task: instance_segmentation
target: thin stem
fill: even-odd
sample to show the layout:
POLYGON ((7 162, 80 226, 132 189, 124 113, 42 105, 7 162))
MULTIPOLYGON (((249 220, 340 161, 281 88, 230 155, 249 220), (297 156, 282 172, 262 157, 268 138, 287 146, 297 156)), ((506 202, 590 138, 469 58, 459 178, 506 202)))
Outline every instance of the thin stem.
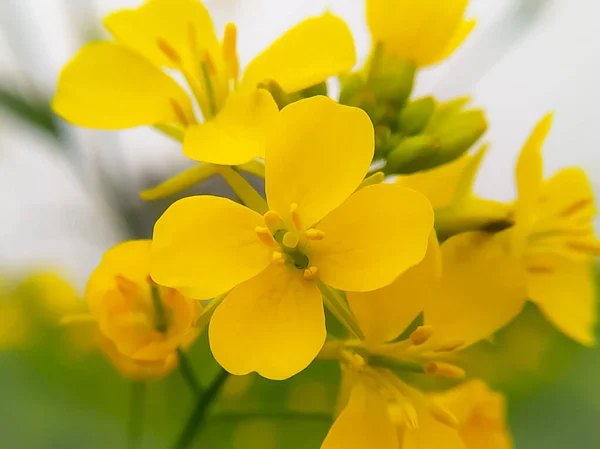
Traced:
POLYGON ((219 168, 219 172, 233 190, 234 192, 246 206, 261 214, 267 213, 268 207, 266 201, 236 170, 229 166, 220 165, 219 168))
POLYGON ((168 326, 166 315, 161 297, 160 296, 160 292, 158 287, 154 285, 150 287, 151 289, 151 295, 154 307, 155 313, 155 326, 156 330, 162 333, 166 333, 168 326))
POLYGON ((216 116, 217 110, 216 99, 214 87, 211 79, 210 74, 207 63, 204 61, 201 65, 201 68, 207 95, 209 103, 210 112, 212 117, 216 116))
POLYGON ((198 397, 202 394, 203 390, 201 386, 196 377, 191 364, 186 354, 178 347, 177 352, 179 360, 179 369, 183 378, 195 395, 198 397))
POLYGON ((161 199, 181 192, 217 174, 218 172, 217 166, 207 163, 201 163, 182 172, 168 179, 157 186, 140 192, 140 197, 146 201, 161 199))
POLYGON ((327 308, 334 316, 349 332, 353 337, 361 340, 365 339, 354 317, 345 302, 345 301, 338 292, 319 281, 318 284, 322 294, 324 303, 327 308))
POLYGON ((183 127, 173 125, 169 124, 159 124, 153 126, 156 130, 166 135, 179 142, 183 142, 185 133, 185 131, 183 127))
POLYGON ((143 429, 144 409, 146 385, 144 382, 135 381, 131 385, 130 414, 128 432, 128 449, 136 449, 140 447, 141 440, 143 429))
POLYGON ((208 323, 217 306, 224 300, 228 293, 228 292, 220 295, 211 300, 207 306, 203 310, 202 314, 196 323, 196 328, 203 330, 208 323))
POLYGON ((220 391, 228 377, 229 373, 224 370, 221 370, 212 383, 206 390, 204 394, 197 401, 196 405, 176 443, 173 447, 176 449, 186 449, 191 445, 197 433, 202 427, 206 417, 206 414, 210 406, 220 391))
POLYGON ((249 162, 235 166, 239 169, 245 171, 263 179, 265 178, 265 167, 264 163, 257 160, 251 160, 249 162))

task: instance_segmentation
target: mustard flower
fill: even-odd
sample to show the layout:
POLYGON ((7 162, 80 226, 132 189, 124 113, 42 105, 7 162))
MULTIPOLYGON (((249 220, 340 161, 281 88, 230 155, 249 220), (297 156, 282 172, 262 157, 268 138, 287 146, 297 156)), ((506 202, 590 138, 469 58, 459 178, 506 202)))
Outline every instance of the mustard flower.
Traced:
POLYGON ((240 79, 236 47, 237 31, 232 23, 226 27, 223 42, 219 42, 209 13, 199 0, 151 0, 136 9, 120 10, 106 17, 103 23, 116 40, 95 42, 85 45, 62 71, 52 106, 55 112, 69 122, 80 126, 103 129, 121 129, 151 124, 174 135, 185 135, 183 151, 190 158, 215 164, 236 165, 264 155, 264 136, 269 123, 277 116, 278 108, 268 91, 256 87, 266 80, 277 82, 285 92, 292 93, 324 81, 330 76, 349 70, 355 64, 355 52, 352 37, 345 23, 330 13, 304 20, 292 28, 249 63, 240 79), (162 69, 178 71, 186 80, 204 116, 205 123, 197 123, 190 98, 184 89, 162 69))
POLYGON ((357 190, 368 171, 374 153, 374 130, 366 113, 359 109, 340 105, 327 97, 317 96, 290 104, 282 110, 267 141, 265 182, 268 211, 263 215, 227 199, 210 196, 189 197, 175 202, 155 224, 152 251, 152 276, 158 283, 175 288, 190 297, 206 299, 229 292, 212 317, 209 328, 210 345, 215 358, 229 372, 240 375, 255 371, 267 378, 282 379, 292 376, 308 366, 324 344, 326 332, 320 285, 346 291, 369 291, 388 285, 402 272, 419 262, 424 256, 433 222, 432 209, 426 199, 415 191, 393 184, 372 185, 357 190))

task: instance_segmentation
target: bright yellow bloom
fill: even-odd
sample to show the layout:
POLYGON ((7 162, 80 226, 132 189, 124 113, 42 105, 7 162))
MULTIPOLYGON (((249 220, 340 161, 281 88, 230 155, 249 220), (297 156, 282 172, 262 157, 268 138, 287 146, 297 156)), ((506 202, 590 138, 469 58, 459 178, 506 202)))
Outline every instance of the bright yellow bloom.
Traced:
POLYGON ((368 291, 388 285, 402 272, 419 262, 424 256, 433 221, 431 206, 422 195, 398 185, 380 184, 357 189, 367 173, 374 153, 374 129, 366 113, 359 109, 340 105, 325 97, 317 96, 288 105, 280 113, 266 147, 266 191, 269 210, 264 216, 227 199, 208 196, 188 197, 173 204, 158 221, 154 229, 152 277, 161 284, 171 286, 194 298, 206 299, 231 291, 214 313, 209 328, 211 348, 218 362, 230 372, 240 375, 255 371, 268 378, 282 379, 292 376, 310 364, 323 345, 326 335, 322 298, 316 280, 336 289, 348 291, 368 291))
POLYGON ((469 0, 367 0, 367 19, 373 42, 373 46, 380 44, 384 55, 414 62, 419 68, 437 63, 449 56, 464 40, 472 30, 475 24, 475 20, 465 20, 463 17, 469 0))
POLYGON ((201 312, 200 303, 184 296, 174 289, 155 285, 149 276, 151 243, 148 239, 122 243, 107 251, 99 265, 90 276, 85 295, 89 309, 96 321, 103 336, 114 344, 117 351, 126 357, 142 361, 165 364, 167 360, 174 357, 177 349, 190 343, 197 335, 194 325, 201 312))
POLYGON ((437 296, 435 302, 425 312, 425 320, 444 335, 472 342, 490 335, 512 319, 528 298, 535 303, 559 330, 582 344, 591 345, 595 342, 596 305, 595 286, 590 264, 600 250, 600 245, 594 235, 592 221, 595 211, 593 193, 584 172, 580 169, 570 168, 562 170, 548 180, 544 180, 541 153, 542 146, 551 124, 551 116, 546 116, 537 126, 524 147, 518 160, 516 173, 518 198, 514 206, 514 226, 493 236, 482 233, 465 233, 449 239, 441 248, 447 248, 447 257, 458 263, 448 263, 449 268, 455 271, 456 278, 470 275, 468 283, 460 284, 451 281, 441 287, 446 296, 437 296), (506 293, 498 289, 501 285, 512 286, 511 300, 507 301, 506 293))
POLYGON ((144 125, 157 125, 182 135, 185 129, 184 153, 192 159, 226 165, 242 164, 256 157, 264 157, 265 131, 278 112, 276 103, 268 92, 256 86, 266 80, 275 80, 286 92, 291 93, 325 81, 329 77, 348 70, 355 64, 355 49, 350 31, 343 21, 329 13, 305 20, 289 30, 249 64, 240 80, 236 47, 237 30, 232 23, 226 27, 223 42, 219 43, 208 10, 197 0, 149 0, 138 8, 118 11, 108 16, 103 23, 116 40, 91 43, 82 48, 61 74, 53 107, 56 113, 73 124, 98 129, 121 129, 144 125), (161 68, 179 71, 186 80, 204 116, 205 124, 197 124, 191 101, 183 88, 161 68))
MULTIPOLYGON (((395 448, 426 449, 436 447, 474 449, 508 449, 510 445, 493 444, 509 442, 504 425, 504 414, 501 398, 489 392, 481 382, 471 382, 444 394, 426 395, 408 384, 389 368, 395 366, 413 369, 421 366, 425 373, 436 376, 460 379, 466 375, 462 369, 445 360, 450 360, 454 350, 462 346, 462 342, 435 338, 436 329, 427 325, 417 327, 407 340, 395 340, 427 305, 433 296, 440 294, 438 286, 446 276, 455 276, 452 271, 446 272, 441 264, 440 249, 432 232, 427 253, 423 261, 403 274, 392 284, 377 291, 364 293, 348 293, 348 301, 365 335, 365 340, 359 343, 352 341, 343 343, 340 355, 343 373, 343 394, 349 394, 348 401, 333 425, 323 444, 321 449, 364 449, 375 447, 382 449, 395 448), (392 362, 377 362, 382 356, 389 358, 392 362)), ((463 277, 456 282, 469 282, 463 277)))
POLYGON ((509 449, 513 447, 512 441, 506 425, 506 409, 504 397, 499 393, 490 391, 483 381, 473 380, 444 392, 431 395, 433 401, 452 413, 457 418, 457 429, 452 429, 427 415, 420 412, 419 428, 407 430, 404 433, 403 449, 427 449, 432 448, 459 449, 509 449))

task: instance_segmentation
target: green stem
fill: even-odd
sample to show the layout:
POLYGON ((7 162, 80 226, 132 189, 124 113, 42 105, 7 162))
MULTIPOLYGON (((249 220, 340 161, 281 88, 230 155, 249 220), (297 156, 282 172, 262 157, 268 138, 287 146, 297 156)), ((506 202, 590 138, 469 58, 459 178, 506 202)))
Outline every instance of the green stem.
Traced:
POLYGON ((344 300, 338 292, 319 281, 318 284, 322 294, 324 303, 327 308, 334 316, 350 333, 353 337, 362 340, 364 339, 362 332, 350 310, 347 306, 344 300))
POLYGON ((209 102, 211 117, 215 116, 217 112, 216 98, 214 89, 208 68, 207 64, 203 62, 201 65, 202 73, 206 90, 207 95, 209 102))
POLYGON ((184 352, 178 347, 177 352, 179 360, 179 369, 182 376, 197 398, 202 394, 203 390, 198 381, 195 375, 191 364, 188 358, 184 352))
POLYGON ((206 417, 206 414, 210 406, 220 391, 228 377, 229 373, 223 370, 221 370, 212 383, 206 390, 204 394, 199 398, 194 409, 189 417, 187 422, 174 447, 174 449, 186 449, 191 445, 197 433, 202 427, 206 417))
POLYGON ((163 303, 160 296, 160 292, 158 286, 151 286, 151 295, 154 307, 155 313, 155 326, 156 330, 162 333, 167 333, 168 325, 167 321, 163 303))
POLYGON ((229 166, 221 165, 219 168, 219 172, 223 177, 235 193, 246 206, 261 214, 267 213, 268 209, 265 199, 235 170, 229 166))
POLYGON ((223 301, 229 292, 220 295, 211 300, 207 306, 203 310, 202 314, 196 323, 196 328, 203 330, 208 323, 217 306, 223 301))
POLYGON ((146 384, 142 382, 133 382, 131 386, 130 413, 128 432, 128 449, 136 449, 140 447, 142 433, 143 429, 144 408, 146 384))
POLYGON ((218 170, 217 166, 209 163, 201 163, 182 172, 168 179, 159 185, 141 192, 140 197, 146 201, 161 199, 181 192, 217 174, 218 170))
POLYGON ((185 133, 185 129, 182 127, 169 124, 159 124, 153 126, 156 130, 166 135, 179 142, 183 142, 185 133))

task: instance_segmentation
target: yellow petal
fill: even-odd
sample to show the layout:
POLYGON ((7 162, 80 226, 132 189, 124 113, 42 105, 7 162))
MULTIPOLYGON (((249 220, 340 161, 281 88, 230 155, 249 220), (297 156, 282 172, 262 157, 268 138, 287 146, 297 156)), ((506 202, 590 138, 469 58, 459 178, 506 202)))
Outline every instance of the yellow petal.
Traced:
POLYGON ((313 361, 325 342, 326 332, 323 304, 320 293, 315 283, 304 279, 301 272, 285 265, 272 264, 260 274, 234 289, 216 309, 210 323, 209 334, 211 349, 217 361, 228 371, 237 375, 244 375, 254 371, 269 379, 280 380, 288 378, 303 370, 313 361))
POLYGON ((449 239, 441 245, 442 259, 442 275, 438 292, 430 298, 425 307, 424 319, 426 324, 433 326, 435 330, 434 338, 453 341, 461 341, 468 345, 488 337, 512 320, 521 311, 526 299, 526 292, 524 272, 519 259, 509 254, 499 239, 485 233, 472 232, 457 235, 449 239))
POLYGON ((368 449, 372 448, 383 449, 396 449, 400 448, 396 429, 389 416, 387 402, 375 389, 359 380, 353 388, 347 405, 333 424, 320 449, 368 449))
POLYGON ((102 129, 119 129, 170 122, 187 122, 193 120, 192 106, 186 93, 176 82, 146 59, 116 42, 93 42, 84 46, 62 71, 58 83, 57 92, 52 103, 53 110, 67 121, 79 126, 102 129))
POLYGON ((339 18, 329 13, 320 16, 307 19, 290 29, 262 53, 252 60, 246 69, 242 81, 242 87, 248 89, 256 88, 257 84, 265 80, 276 80, 285 92, 291 93, 317 84, 332 76, 348 71, 354 66, 356 59, 352 35, 347 25, 339 18))
POLYGON ((425 197, 413 190, 391 184, 380 184, 360 189, 341 205, 326 216, 316 227, 326 233, 323 240, 313 242, 309 252, 310 263, 318 268, 320 277, 327 285, 346 291, 371 291, 388 285, 402 273, 422 260, 426 252, 428 239, 433 226, 433 211, 425 197))
POLYGON ((539 198, 543 180, 543 167, 541 151, 544 142, 550 130, 552 119, 552 115, 548 114, 537 124, 524 146, 519 156, 516 167, 516 180, 518 193, 517 210, 517 221, 522 216, 528 216, 531 212, 539 198))
POLYGON ((464 172, 473 157, 466 154, 454 161, 440 166, 430 170, 427 170, 404 176, 397 177, 397 183, 406 187, 411 188, 425 195, 431 203, 434 208, 438 208, 448 206, 454 198, 456 190, 464 172))
POLYGON ((183 146, 184 154, 194 160, 223 165, 232 165, 243 164, 256 157, 264 158, 267 132, 271 129, 279 113, 277 105, 269 93, 262 89, 257 89, 248 93, 231 93, 228 97, 224 106, 215 119, 203 124, 196 125, 187 129, 183 146))
POLYGON ((137 9, 124 9, 107 16, 104 20, 104 25, 117 40, 146 57, 156 65, 177 69, 178 65, 161 48, 158 44, 159 40, 167 44, 177 55, 185 69, 197 78, 201 73, 201 60, 207 53, 214 59, 213 63, 220 61, 220 49, 218 41, 210 15, 201 2, 196 0, 153 0, 146 2, 137 9))
POLYGON ((174 203, 159 219, 154 228, 151 271, 153 279, 159 284, 176 288, 187 296, 199 299, 208 299, 225 292, 258 274, 271 262, 272 250, 260 241, 255 231, 256 227, 264 225, 263 216, 229 199, 211 196, 195 196, 182 199, 174 203))
POLYGON ((407 428, 404 432, 404 437, 400 447, 403 449, 429 449, 433 448, 456 449, 493 449, 491 448, 482 448, 478 447, 468 448, 457 430, 444 424, 433 418, 426 408, 422 406, 417 408, 418 414, 418 427, 413 429, 407 428))
POLYGON ((459 422, 459 432, 462 439, 468 449, 511 449, 513 446, 506 422, 506 406, 504 397, 500 394, 489 390, 483 381, 473 380, 451 389, 443 393, 434 395, 435 402, 448 408, 457 418, 459 422))
POLYGON ((456 41, 467 36, 463 27, 463 16, 469 0, 448 0, 441 2, 437 0, 421 0, 417 2, 413 0, 367 0, 367 20, 374 43, 381 43, 385 52, 389 55, 413 61, 419 66, 426 66, 439 61, 453 47, 457 46, 456 41))
POLYGON ((368 342, 380 343, 393 340, 404 331, 423 309, 427 297, 433 294, 441 273, 441 256, 438 242, 433 230, 430 235, 426 256, 422 261, 402 274, 390 285, 378 290, 363 293, 353 292, 347 292, 347 298, 350 306, 368 342))
POLYGON ((586 346, 593 346, 596 340, 595 331, 597 312, 597 305, 595 279, 592 272, 589 260, 574 262, 557 256, 547 255, 548 256, 528 257, 526 260, 528 289, 530 300, 537 304, 549 320, 564 334, 586 346))
POLYGON ((270 209, 275 211, 290 224, 289 211, 293 203, 298 204, 298 212, 305 228, 311 226, 340 204, 360 185, 370 166, 374 152, 374 132, 372 123, 365 112, 357 108, 343 106, 326 97, 318 96, 293 103, 283 109, 267 142, 265 162, 266 173, 265 178, 267 199, 270 209))
POLYGON ((90 276, 86 287, 85 298, 91 312, 96 316, 101 315, 107 291, 115 289, 115 276, 120 275, 125 277, 134 284, 138 284, 147 285, 147 278, 150 271, 150 258, 151 240, 134 240, 124 242, 117 245, 105 252, 100 263, 90 276))
POLYGON ((476 20, 463 20, 443 51, 443 52, 437 55, 432 56, 430 60, 420 65, 431 65, 442 61, 447 58, 458 49, 459 46, 463 43, 473 30, 477 24, 476 20))

